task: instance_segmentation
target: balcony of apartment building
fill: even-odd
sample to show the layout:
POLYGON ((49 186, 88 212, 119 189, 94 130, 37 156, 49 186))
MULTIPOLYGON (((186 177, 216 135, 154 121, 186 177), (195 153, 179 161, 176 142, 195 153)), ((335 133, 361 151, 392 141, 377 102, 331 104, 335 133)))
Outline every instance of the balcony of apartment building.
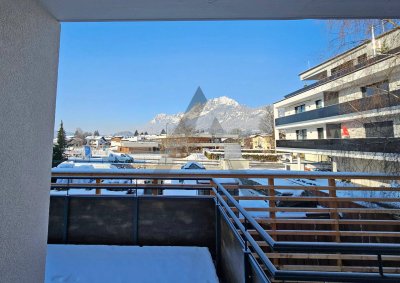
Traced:
POLYGON ((387 34, 381 35, 383 44, 387 44, 385 37, 389 37, 390 45, 374 51, 371 43, 366 43, 333 58, 299 75, 301 80, 311 80, 315 82, 286 95, 284 99, 289 99, 311 91, 316 89, 320 89, 336 87, 338 82, 341 86, 349 83, 353 83, 358 80, 360 81, 371 76, 377 76, 387 69, 389 64, 391 69, 398 65, 397 58, 400 52, 398 36, 399 30, 395 29, 387 34))
POLYGON ((1 260, 0 265, 0 282, 43 282, 45 277, 46 255, 49 251, 50 267, 60 267, 54 271, 47 269, 53 282, 82 282, 86 275, 113 276, 108 282, 115 282, 123 272, 130 282, 138 282, 139 271, 145 280, 153 275, 164 274, 171 276, 185 274, 183 282, 208 281, 203 268, 215 269, 222 282, 318 281, 349 282, 399 282, 399 230, 398 187, 351 187, 334 180, 365 179, 382 179, 398 183, 400 177, 374 174, 328 174, 237 171, 232 172, 153 170, 139 170, 119 172, 51 171, 51 161, 59 56, 60 22, 71 21, 204 20, 239 20, 325 18, 398 18, 400 3, 389 1, 378 6, 372 1, 346 1, 338 5, 336 1, 325 1, 318 5, 310 5, 309 1, 282 0, 278 5, 275 1, 103 1, 81 0, 60 1, 46 0, 1 0, 0 5, 1 28, 0 69, 1 84, 0 107, 1 118, 0 239, 1 260), (187 265, 198 253, 182 258, 182 249, 176 249, 167 257, 143 256, 149 249, 140 250, 142 245, 167 247, 178 246, 202 247, 205 263, 187 265), (211 195, 187 196, 166 196, 170 189, 208 191, 211 195), (226 185, 217 178, 258 179, 259 183, 226 185), (98 245, 109 247, 87 258, 84 253, 77 254, 72 251, 86 247, 103 249, 98 245), (54 253, 48 245, 64 245, 70 252, 54 253), (305 186, 285 183, 286 179, 305 180, 313 185, 305 186), (180 185, 166 180, 192 180, 180 185), (150 190, 152 195, 140 195, 138 190, 150 190), (129 257, 121 256, 121 250, 124 246, 129 257), (80 276, 74 276, 70 272, 80 271, 80 276), (364 193, 351 195, 351 191, 364 193), (370 192, 382 192, 372 196, 370 192), (80 267, 75 270, 67 270, 72 267, 80 267), (20 138, 22 131, 26 138, 20 138), (242 188, 250 191, 237 191, 242 188))
POLYGON ((322 119, 328 122, 330 121, 346 119, 354 119, 363 115, 378 116, 400 113, 400 90, 395 90, 391 91, 370 85, 364 87, 360 87, 360 91, 362 94, 362 98, 361 98, 339 103, 339 92, 324 92, 324 99, 316 99, 314 110, 305 111, 305 104, 300 103, 295 110, 296 113, 291 115, 275 118, 275 126, 283 128, 295 123, 299 124, 312 123, 322 119), (369 89, 377 89, 374 91, 369 91, 369 89))
POLYGON ((400 152, 400 137, 398 128, 400 124, 396 115, 392 115, 373 119, 364 118, 360 120, 340 123, 340 119, 335 123, 318 123, 305 129, 293 129, 288 135, 288 139, 280 134, 281 138, 276 141, 276 145, 279 150, 286 150, 328 155, 345 156, 352 152, 368 154, 372 157, 376 158, 380 157, 385 158, 391 157, 398 159, 400 152))
MULTIPOLYGON (((290 94, 286 95, 284 99, 274 104, 276 115, 275 124, 277 128, 283 128, 297 124, 310 124, 321 119, 330 122, 336 119, 348 119, 365 114, 374 115, 384 115, 389 112, 393 114, 399 110, 400 99, 398 85, 398 58, 399 51, 398 40, 395 40, 391 49, 379 54, 367 55, 372 47, 367 44, 341 54, 342 58, 334 58, 300 75, 301 80, 319 80, 314 83, 290 94)), ((395 30, 384 36, 397 36, 399 31, 395 30)))

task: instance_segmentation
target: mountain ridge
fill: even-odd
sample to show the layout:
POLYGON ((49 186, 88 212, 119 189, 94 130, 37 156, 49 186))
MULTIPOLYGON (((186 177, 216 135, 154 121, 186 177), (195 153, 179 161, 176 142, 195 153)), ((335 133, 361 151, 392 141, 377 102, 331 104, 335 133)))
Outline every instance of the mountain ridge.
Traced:
MULTIPOLYGON (((216 98, 210 99, 202 106, 202 110, 196 117, 196 130, 208 132, 216 118, 222 128, 227 133, 239 129, 243 132, 248 132, 250 133, 259 132, 259 125, 261 117, 266 113, 265 109, 268 105, 260 106, 262 107, 252 108, 242 104, 233 99, 226 96, 222 96, 216 98)), ((176 126, 178 125, 182 118, 195 119, 192 117, 182 112, 178 113, 172 114, 161 113, 157 114, 148 122, 140 127, 139 126, 140 131, 146 131, 152 134, 159 134, 162 130, 167 128, 168 133, 172 133, 176 126)))

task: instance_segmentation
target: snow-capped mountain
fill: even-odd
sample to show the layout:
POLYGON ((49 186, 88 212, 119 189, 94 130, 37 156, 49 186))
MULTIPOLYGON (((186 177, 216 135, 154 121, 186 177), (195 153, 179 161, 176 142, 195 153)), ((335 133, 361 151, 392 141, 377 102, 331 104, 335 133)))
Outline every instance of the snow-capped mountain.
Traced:
POLYGON ((258 132, 260 119, 265 113, 265 106, 257 108, 251 108, 240 104, 235 100, 225 96, 220 97, 208 100, 205 104, 200 106, 200 111, 196 110, 194 111, 195 115, 186 113, 168 114, 162 113, 158 114, 150 121, 141 128, 151 133, 158 134, 168 125, 168 132, 172 133, 174 129, 184 117, 190 120, 195 120, 196 130, 203 130, 207 132, 215 121, 216 118, 224 131, 228 133, 235 129, 239 129, 245 132, 258 132))

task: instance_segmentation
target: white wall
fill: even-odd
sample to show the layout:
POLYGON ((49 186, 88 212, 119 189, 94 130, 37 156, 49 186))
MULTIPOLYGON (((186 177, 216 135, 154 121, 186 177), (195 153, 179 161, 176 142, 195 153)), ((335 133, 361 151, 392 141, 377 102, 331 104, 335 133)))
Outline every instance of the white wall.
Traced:
POLYGON ((288 129, 286 131, 286 139, 289 140, 296 140, 297 138, 296 134, 296 130, 306 129, 307 131, 307 139, 318 139, 318 133, 317 128, 323 128, 324 130, 324 138, 326 138, 326 128, 325 124, 316 124, 312 126, 298 127, 300 128, 288 129))
POLYGON ((354 87, 352 87, 344 89, 339 91, 339 103, 342 103, 362 98, 361 86, 356 86, 354 87))
MULTIPOLYGON (((396 137, 400 137, 400 115, 384 115, 386 116, 381 116, 369 118, 365 118, 361 117, 357 119, 341 123, 343 129, 343 126, 347 128, 350 136, 350 138, 365 138, 366 136, 364 124, 367 123, 387 121, 393 121, 394 135, 396 137)), ((326 123, 317 123, 311 126, 300 126, 286 129, 286 140, 296 140, 296 130, 307 129, 307 139, 318 139, 318 135, 317 128, 324 128, 324 138, 326 138, 326 123)), ((336 122, 340 123, 340 119, 336 122)))
POLYGON ((0 0, 0 111, 1 115, 0 134, 0 282, 5 283, 43 282, 44 278, 48 221, 49 189, 56 92, 60 27, 58 22, 33 0, 0 0))
POLYGON ((314 103, 318 100, 322 100, 323 102, 323 93, 317 93, 301 101, 299 101, 288 106, 284 107, 285 111, 285 116, 296 114, 295 111, 295 107, 300 105, 305 104, 305 111, 309 111, 317 109, 316 108, 316 103, 314 103))

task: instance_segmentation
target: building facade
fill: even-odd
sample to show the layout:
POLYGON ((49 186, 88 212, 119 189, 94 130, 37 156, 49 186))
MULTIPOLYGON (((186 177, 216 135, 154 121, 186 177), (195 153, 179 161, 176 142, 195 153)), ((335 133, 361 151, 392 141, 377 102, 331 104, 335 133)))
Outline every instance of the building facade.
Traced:
POLYGON ((286 96, 274 105, 276 147, 278 151, 290 152, 307 161, 332 161, 333 170, 344 171, 387 172, 395 173, 399 171, 400 152, 400 29, 394 29, 324 62, 300 74, 300 79, 306 81, 311 80, 315 82, 286 96))
POLYGON ((275 143, 274 140, 273 135, 265 134, 255 134, 257 135, 252 135, 244 139, 244 148, 249 149, 269 150, 274 148, 275 143))

